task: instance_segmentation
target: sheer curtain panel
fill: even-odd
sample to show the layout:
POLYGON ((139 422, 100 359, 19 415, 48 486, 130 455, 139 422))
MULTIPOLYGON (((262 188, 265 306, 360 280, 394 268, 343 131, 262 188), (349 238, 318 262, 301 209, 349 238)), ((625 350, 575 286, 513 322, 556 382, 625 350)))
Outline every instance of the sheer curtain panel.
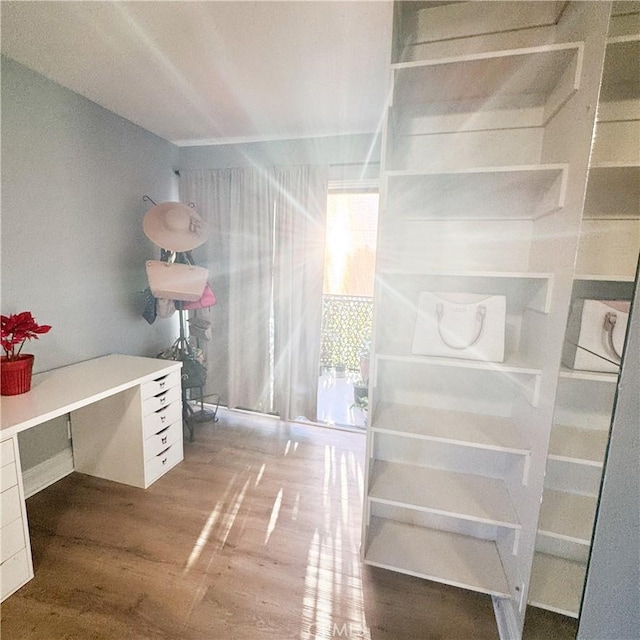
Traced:
POLYGON ((328 178, 326 167, 297 166, 274 169, 275 201, 274 300, 274 392, 275 410, 285 419, 305 418, 316 421, 324 263, 325 228, 328 178))
POLYGON ((206 393, 219 393, 225 405, 267 412, 271 411, 270 330, 269 326, 272 290, 273 223, 270 186, 267 174, 254 168, 180 172, 180 197, 183 202, 193 202, 197 210, 210 224, 210 238, 196 258, 204 253, 203 259, 210 271, 211 284, 218 301, 213 309, 212 338, 207 347, 208 381, 206 393))
POLYGON ((218 303, 213 309, 213 338, 209 344, 207 356, 209 375, 206 393, 220 393, 224 405, 265 412, 276 412, 284 419, 306 418, 315 421, 319 361, 327 188, 327 167, 295 166, 265 169, 250 168, 180 172, 180 197, 183 203, 193 202, 210 226, 210 240, 195 252, 196 259, 208 267, 218 303))

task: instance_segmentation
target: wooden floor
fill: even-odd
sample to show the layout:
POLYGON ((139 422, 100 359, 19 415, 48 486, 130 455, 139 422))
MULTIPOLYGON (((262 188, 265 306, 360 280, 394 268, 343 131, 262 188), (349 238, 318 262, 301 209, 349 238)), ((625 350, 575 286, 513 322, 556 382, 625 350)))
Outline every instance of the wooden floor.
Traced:
MULTIPOLYGON (((485 596, 362 565, 359 560, 364 438, 361 434, 227 414, 215 426, 208 422, 197 426, 195 443, 185 443, 185 461, 145 491, 75 473, 27 500, 36 578, 2 604, 2 640, 121 640, 125 639, 228 640, 363 638, 375 640, 447 639, 494 640, 497 636, 491 600, 485 596)), ((528 639, 571 638, 576 629, 565 618, 539 614, 526 624, 528 639)))

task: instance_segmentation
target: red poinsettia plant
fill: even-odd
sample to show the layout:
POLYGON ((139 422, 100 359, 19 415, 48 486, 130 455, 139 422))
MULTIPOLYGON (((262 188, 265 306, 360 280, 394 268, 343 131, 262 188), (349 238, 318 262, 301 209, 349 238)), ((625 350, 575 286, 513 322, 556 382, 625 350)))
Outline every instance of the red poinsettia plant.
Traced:
POLYGON ((44 334, 50 331, 51 325, 41 325, 37 324, 30 311, 26 311, 16 314, 12 314, 8 316, 1 315, 1 345, 5 352, 7 360, 12 361, 19 359, 22 348, 27 340, 34 339, 38 339, 39 335, 44 334))

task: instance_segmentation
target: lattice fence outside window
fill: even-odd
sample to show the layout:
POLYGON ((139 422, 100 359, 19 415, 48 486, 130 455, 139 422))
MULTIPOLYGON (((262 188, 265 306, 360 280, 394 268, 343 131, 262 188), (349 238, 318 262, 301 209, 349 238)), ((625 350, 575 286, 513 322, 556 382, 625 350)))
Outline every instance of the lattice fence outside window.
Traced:
POLYGON ((360 355, 363 349, 363 345, 369 343, 371 336, 373 312, 373 297, 330 295, 324 294, 323 301, 321 347, 320 363, 324 368, 344 366, 346 370, 358 371, 360 366, 360 355))

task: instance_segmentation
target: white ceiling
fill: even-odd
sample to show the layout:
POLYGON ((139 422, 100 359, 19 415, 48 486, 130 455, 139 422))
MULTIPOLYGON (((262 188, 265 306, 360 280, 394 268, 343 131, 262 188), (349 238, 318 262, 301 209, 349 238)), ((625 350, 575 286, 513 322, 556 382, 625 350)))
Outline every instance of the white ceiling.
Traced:
POLYGON ((386 100, 392 17, 391 2, 360 0, 351 2, 333 1, 248 2, 232 1, 135 2, 1 1, 2 53, 163 138, 180 145, 262 140, 372 132, 377 130, 386 100))

